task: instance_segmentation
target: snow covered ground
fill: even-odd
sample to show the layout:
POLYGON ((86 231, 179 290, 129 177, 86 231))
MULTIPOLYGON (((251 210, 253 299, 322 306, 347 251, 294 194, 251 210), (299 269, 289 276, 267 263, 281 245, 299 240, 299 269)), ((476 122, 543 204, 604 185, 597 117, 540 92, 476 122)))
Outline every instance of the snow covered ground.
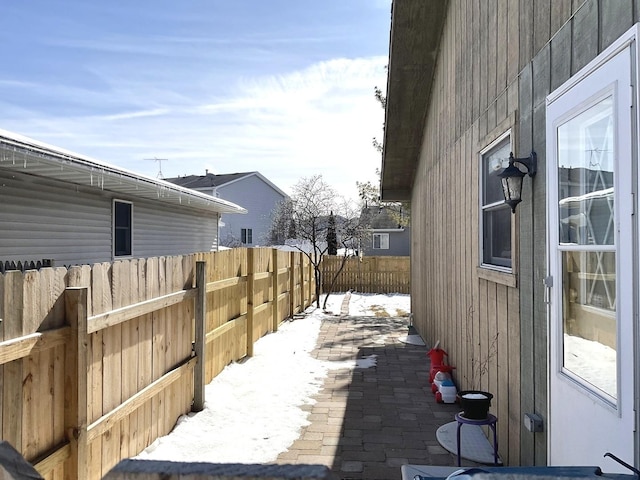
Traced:
MULTIPOLYGON (((339 313, 344 294, 334 294, 329 297, 326 312, 310 307, 305 318, 283 323, 277 332, 261 338, 254 346, 254 356, 241 364, 234 363, 226 367, 205 389, 206 402, 204 411, 181 417, 173 431, 168 435, 157 440, 136 458, 145 459, 196 462, 232 463, 271 463, 298 438, 302 428, 308 424, 307 413, 300 407, 314 403, 313 396, 318 393, 329 370, 348 368, 368 368, 375 365, 375 355, 355 361, 333 362, 317 360, 310 355, 315 346, 323 318, 339 313)), ((387 295, 359 294, 351 293, 349 305, 349 316, 405 316, 410 310, 410 296, 401 294, 387 295)))
MULTIPOLYGON (((145 459, 196 462, 233 463, 271 463, 298 438, 302 428, 308 424, 307 413, 300 407, 314 403, 313 397, 320 391, 327 373, 332 369, 354 368, 368 368, 375 365, 375 356, 344 362, 331 362, 314 359, 309 353, 314 349, 323 318, 339 314, 344 294, 330 295, 326 312, 310 307, 305 318, 283 323, 277 332, 267 335, 255 343, 253 357, 240 364, 231 364, 206 387, 206 402, 204 411, 181 417, 173 431, 168 435, 157 440, 136 458, 145 459)), ((593 377, 586 380, 615 395, 616 350, 580 338, 567 336, 565 340, 572 355, 567 360, 567 367, 580 372, 592 372, 593 377)), ((410 295, 372 295, 351 293, 349 305, 349 316, 403 316, 410 312, 410 295)), ((409 335, 401 341, 409 343, 422 342, 418 335, 409 335)))

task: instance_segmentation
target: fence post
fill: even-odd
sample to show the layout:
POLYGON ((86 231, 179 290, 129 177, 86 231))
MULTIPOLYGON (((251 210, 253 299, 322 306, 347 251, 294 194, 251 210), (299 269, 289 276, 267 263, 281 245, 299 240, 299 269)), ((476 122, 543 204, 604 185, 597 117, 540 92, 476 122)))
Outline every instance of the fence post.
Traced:
POLYGON ((197 294, 195 300, 195 307, 194 311, 195 319, 195 341, 194 348, 197 361, 194 370, 194 398, 192 411, 197 412, 204 410, 205 398, 205 385, 206 381, 205 377, 206 363, 206 314, 207 310, 206 303, 207 292, 206 290, 207 284, 206 265, 206 261, 196 261, 196 284, 197 294))
POLYGON ((290 296, 289 294, 290 306, 290 316, 292 319, 294 315, 295 299, 295 252, 291 251, 289 257, 289 288, 290 296))
POLYGON ((304 256, 302 252, 299 252, 300 276, 300 308, 302 313, 306 309, 305 300, 306 302, 305 295, 305 288, 304 281, 305 275, 304 260, 304 256))
POLYGON ((273 321, 272 325, 272 329, 275 333, 278 329, 279 321, 279 304, 278 299, 279 295, 278 268, 279 270, 278 259, 278 250, 274 248, 272 251, 272 268, 273 272, 272 281, 272 290, 273 294, 272 313, 273 321))
MULTIPOLYGON (((20 451, 22 451, 22 420, 24 399, 22 391, 23 373, 23 359, 5 363, 3 376, 4 386, 1 398, 4 417, 0 431, 3 440, 7 441, 20 451)), ((20 337, 25 333, 23 328, 24 296, 24 274, 19 271, 9 271, 4 274, 4 286, 0 290, 3 296, 0 300, 0 315, 4 320, 1 325, 3 334, 2 340, 8 340, 20 337)), ((26 301, 35 301, 30 298, 26 301)))
POLYGON ((315 278, 315 268, 311 262, 310 260, 309 262, 308 268, 309 284, 309 301, 307 306, 309 306, 313 303, 314 299, 314 294, 316 290, 315 285, 316 287, 315 278))
POLYGON ((254 252, 253 248, 248 248, 247 251, 247 356, 252 358, 254 347, 254 336, 253 332, 254 316, 254 295, 255 269, 254 252))
POLYGON ((87 322, 88 314, 87 308, 88 288, 84 287, 68 287, 65 291, 65 309, 66 319, 71 328, 71 340, 66 348, 65 395, 65 428, 71 448, 71 459, 65 478, 83 480, 88 479, 88 465, 87 420, 88 344, 87 322))

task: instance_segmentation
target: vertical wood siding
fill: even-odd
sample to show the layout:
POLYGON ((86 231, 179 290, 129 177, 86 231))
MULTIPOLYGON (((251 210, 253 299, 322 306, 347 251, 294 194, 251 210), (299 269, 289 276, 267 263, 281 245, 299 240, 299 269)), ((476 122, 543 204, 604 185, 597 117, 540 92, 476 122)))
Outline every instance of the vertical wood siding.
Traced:
POLYGON ((595 0, 453 0, 449 2, 429 106, 426 113, 423 142, 412 195, 412 266, 411 277, 415 323, 430 345, 439 340, 457 369, 457 378, 463 388, 472 386, 471 360, 488 359, 487 370, 479 385, 494 392, 493 412, 498 416, 500 454, 511 465, 546 464, 546 436, 523 430, 522 414, 531 411, 546 416, 546 312, 542 280, 546 274, 545 245, 546 232, 545 137, 545 96, 563 83, 631 26, 638 17, 638 2, 595 0), (535 148, 540 168, 536 179, 524 181, 524 200, 514 218, 515 282, 502 282, 479 272, 479 152, 510 127, 514 153, 521 156, 535 148))
POLYGON ((572 0, 530 2, 523 0, 461 0, 450 2, 433 87, 433 94, 425 122, 424 138, 412 197, 412 264, 412 274, 414 322, 430 343, 440 340, 456 367, 461 387, 471 387, 471 361, 488 358, 487 371, 479 384, 496 395, 492 410, 498 415, 501 455, 509 464, 546 464, 546 436, 531 434, 522 428, 523 412, 546 414, 546 313, 542 283, 546 270, 544 239, 546 235, 545 134, 545 97, 596 56, 637 20, 639 6, 630 0, 616 2, 572 0), (537 179, 525 182, 525 199, 514 218, 517 286, 513 287, 478 274, 479 256, 478 166, 480 150, 510 127, 515 154, 537 150, 540 164, 537 179), (468 182, 458 182, 451 172, 463 172, 468 182))

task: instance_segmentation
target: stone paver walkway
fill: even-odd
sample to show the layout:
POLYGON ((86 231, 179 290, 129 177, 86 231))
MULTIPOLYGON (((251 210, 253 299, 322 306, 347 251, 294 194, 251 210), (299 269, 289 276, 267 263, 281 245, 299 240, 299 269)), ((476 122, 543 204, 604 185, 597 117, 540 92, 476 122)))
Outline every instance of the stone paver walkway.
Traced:
POLYGON ((409 463, 449 466, 455 465, 455 457, 440 446, 436 439, 436 429, 453 419, 460 406, 436 403, 428 382, 429 364, 426 355, 427 347, 402 343, 398 339, 408 334, 408 318, 351 317, 342 315, 330 318, 323 322, 314 354, 319 360, 342 361, 376 355, 377 366, 372 368, 331 370, 314 405, 308 406, 310 425, 304 428, 299 439, 285 452, 280 455, 277 462, 295 464, 303 463, 328 465, 339 479, 401 479, 401 465, 409 463))

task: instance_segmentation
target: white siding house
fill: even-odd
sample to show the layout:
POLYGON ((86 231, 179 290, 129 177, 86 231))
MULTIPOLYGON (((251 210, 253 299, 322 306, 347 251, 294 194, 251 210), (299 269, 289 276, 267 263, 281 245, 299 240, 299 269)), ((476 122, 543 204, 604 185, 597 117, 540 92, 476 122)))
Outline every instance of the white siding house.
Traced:
POLYGON ((272 220, 272 213, 277 205, 287 198, 286 194, 268 179, 258 172, 251 172, 215 175, 207 172, 203 177, 194 175, 167 179, 167 181, 205 193, 240 205, 247 210, 247 215, 226 214, 222 215, 220 227, 220 245, 233 246, 255 246, 268 244, 268 234, 272 220))
POLYGON ((180 187, 163 181, 140 175, 7 132, 0 130, 0 263, 51 260, 57 265, 86 264, 124 258, 187 254, 202 251, 216 250, 218 245, 218 223, 220 215, 231 212, 243 213, 244 209, 231 203, 180 187))

